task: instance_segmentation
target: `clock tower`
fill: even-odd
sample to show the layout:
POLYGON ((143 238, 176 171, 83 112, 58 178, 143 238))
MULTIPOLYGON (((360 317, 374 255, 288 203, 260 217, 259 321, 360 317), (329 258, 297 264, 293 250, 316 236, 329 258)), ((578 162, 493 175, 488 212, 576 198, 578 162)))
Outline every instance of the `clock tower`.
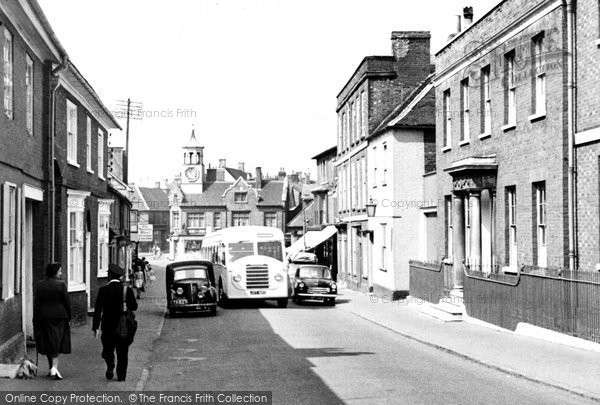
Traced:
POLYGON ((200 145, 195 135, 195 131, 193 128, 187 145, 183 146, 183 163, 180 174, 182 191, 186 194, 198 194, 203 192, 203 185, 205 178, 205 170, 203 160, 203 146, 200 145))

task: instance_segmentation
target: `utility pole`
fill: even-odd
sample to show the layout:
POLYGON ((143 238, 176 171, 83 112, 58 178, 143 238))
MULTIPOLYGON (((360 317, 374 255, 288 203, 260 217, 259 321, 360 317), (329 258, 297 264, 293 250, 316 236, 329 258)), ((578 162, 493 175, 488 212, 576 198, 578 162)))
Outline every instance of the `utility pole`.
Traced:
POLYGON ((123 181, 128 185, 128 164, 130 156, 129 155, 129 134, 130 118, 135 119, 142 120, 142 103, 133 101, 129 98, 126 100, 118 100, 118 105, 120 113, 126 116, 126 142, 125 149, 123 155, 123 181))

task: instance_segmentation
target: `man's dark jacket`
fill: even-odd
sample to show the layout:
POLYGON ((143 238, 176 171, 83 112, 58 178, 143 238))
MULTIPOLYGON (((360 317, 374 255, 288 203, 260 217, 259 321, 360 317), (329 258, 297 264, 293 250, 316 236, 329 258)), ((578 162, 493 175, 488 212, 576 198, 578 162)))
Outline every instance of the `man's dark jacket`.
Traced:
MULTIPOLYGON (((103 333, 114 333, 116 329, 120 315, 123 311, 123 284, 120 282, 110 282, 99 290, 95 306, 92 330, 98 330, 101 323, 101 329, 103 333)), ((133 290, 127 287, 127 308, 132 311, 136 310, 138 306, 133 290)))

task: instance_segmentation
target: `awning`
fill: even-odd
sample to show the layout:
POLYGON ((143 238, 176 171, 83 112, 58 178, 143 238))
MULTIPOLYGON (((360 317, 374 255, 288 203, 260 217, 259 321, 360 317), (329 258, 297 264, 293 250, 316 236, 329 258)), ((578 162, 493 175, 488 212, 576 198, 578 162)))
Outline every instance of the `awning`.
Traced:
POLYGON ((331 225, 320 231, 309 231, 303 236, 286 249, 286 251, 289 256, 293 256, 295 254, 300 251, 306 251, 311 249, 319 245, 327 240, 331 237, 336 234, 337 230, 335 226, 331 225))

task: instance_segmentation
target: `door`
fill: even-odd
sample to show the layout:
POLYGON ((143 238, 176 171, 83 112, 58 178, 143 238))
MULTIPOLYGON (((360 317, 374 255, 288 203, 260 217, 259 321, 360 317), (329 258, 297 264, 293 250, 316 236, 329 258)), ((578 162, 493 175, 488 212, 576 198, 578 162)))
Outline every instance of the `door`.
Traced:
POLYGON ((85 255, 86 259, 85 266, 85 278, 87 298, 87 306, 88 310, 91 309, 91 260, 90 256, 91 252, 91 232, 87 231, 85 239, 85 255))
POLYGON ((22 279, 23 305, 22 319, 23 323, 23 331, 26 337, 33 339, 34 334, 33 329, 33 207, 30 200, 26 200, 25 207, 25 218, 23 232, 23 275, 22 279))

